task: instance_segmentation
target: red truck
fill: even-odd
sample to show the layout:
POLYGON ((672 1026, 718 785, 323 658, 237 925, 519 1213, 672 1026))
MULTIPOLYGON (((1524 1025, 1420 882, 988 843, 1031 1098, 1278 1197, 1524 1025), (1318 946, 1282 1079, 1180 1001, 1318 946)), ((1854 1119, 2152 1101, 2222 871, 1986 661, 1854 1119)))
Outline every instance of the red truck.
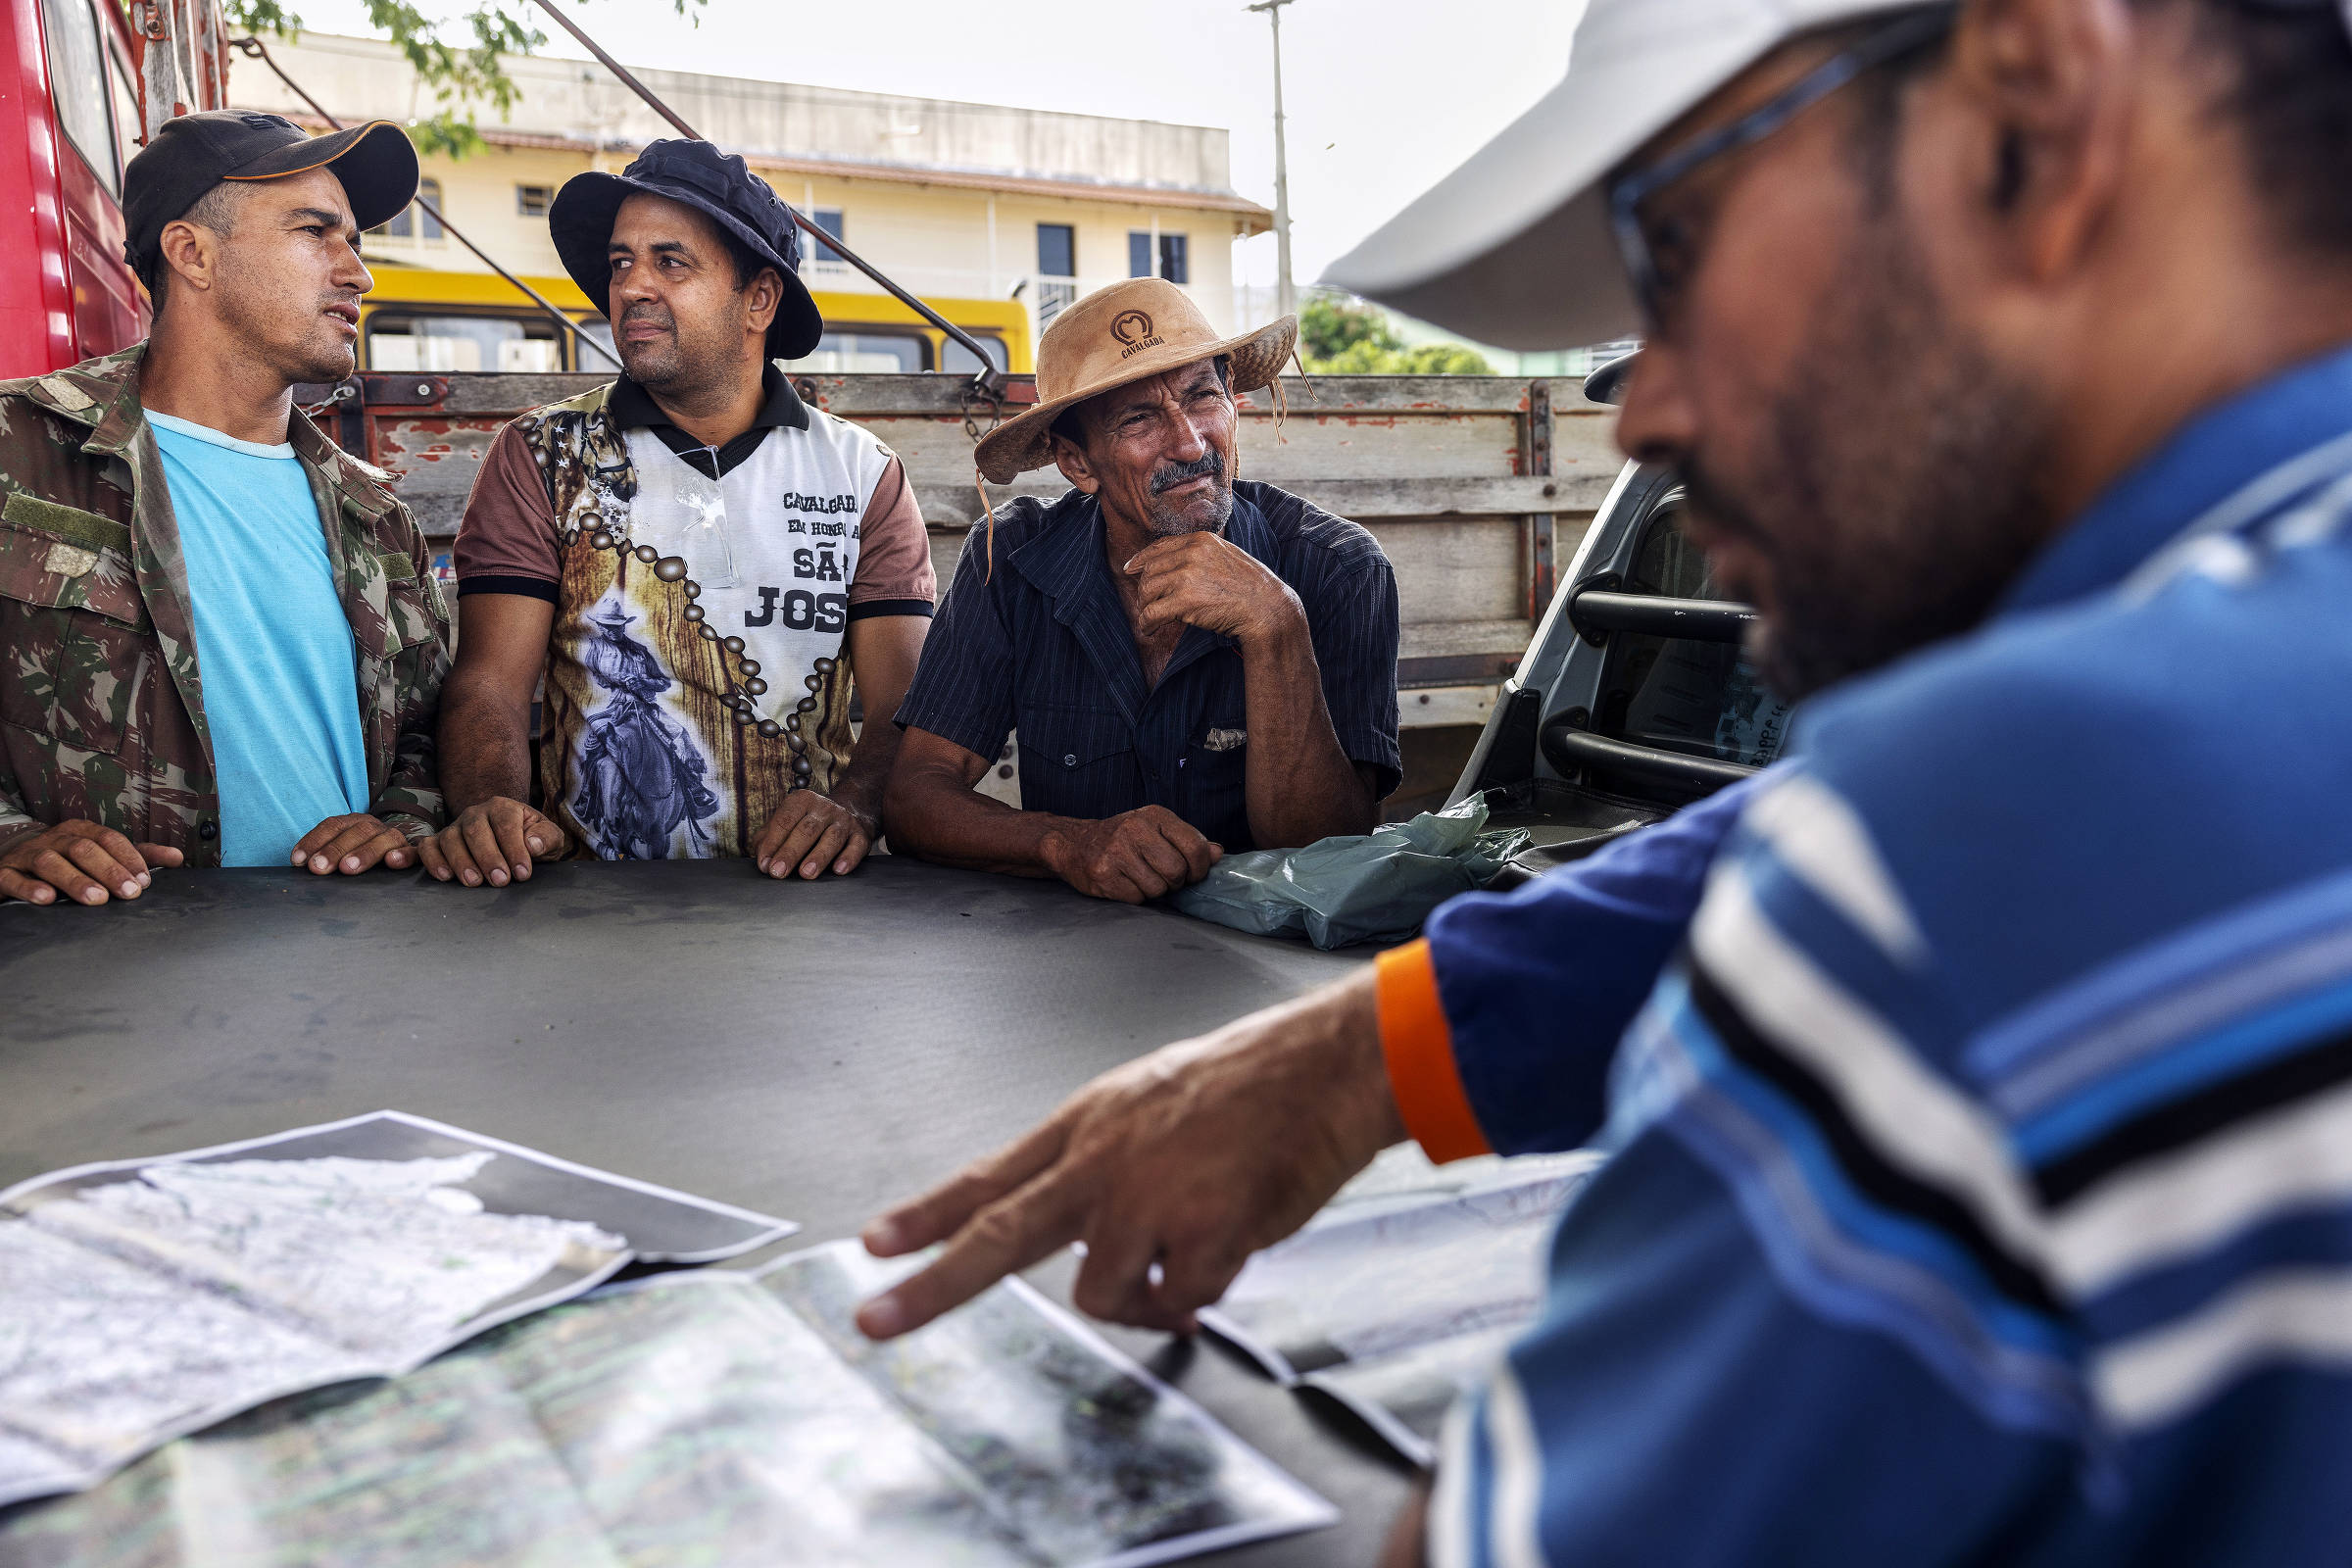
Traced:
POLYGON ((0 209, 25 215, 29 228, 19 232, 18 264, 0 270, 0 378, 39 373, 126 346, 144 334, 149 318, 145 298, 122 255, 124 232, 120 201, 122 169, 144 140, 146 127, 174 114, 225 105, 226 46, 218 0, 0 0, 0 209))

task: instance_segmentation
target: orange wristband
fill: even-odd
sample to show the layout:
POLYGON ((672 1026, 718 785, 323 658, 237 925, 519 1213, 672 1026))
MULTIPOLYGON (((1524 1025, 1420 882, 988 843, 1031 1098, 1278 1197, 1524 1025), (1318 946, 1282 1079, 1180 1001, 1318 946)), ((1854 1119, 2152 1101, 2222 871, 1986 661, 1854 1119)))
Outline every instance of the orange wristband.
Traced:
POLYGON ((1445 1014, 1426 939, 1380 954, 1376 959, 1377 1007, 1383 1051, 1392 1090, 1408 1132, 1432 1160, 1442 1163, 1492 1152, 1473 1114, 1455 1065, 1450 1029, 1445 1014))

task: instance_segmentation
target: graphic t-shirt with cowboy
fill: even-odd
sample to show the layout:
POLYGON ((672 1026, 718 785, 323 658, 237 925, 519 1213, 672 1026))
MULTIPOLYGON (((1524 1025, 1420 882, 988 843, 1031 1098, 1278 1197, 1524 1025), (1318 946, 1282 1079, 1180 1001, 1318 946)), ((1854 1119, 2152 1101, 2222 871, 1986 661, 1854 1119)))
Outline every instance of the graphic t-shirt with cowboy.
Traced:
POLYGON ((520 593, 555 604, 539 757, 542 805, 589 854, 612 859, 743 856, 797 778, 827 792, 852 753, 847 626, 869 615, 931 614, 936 586, 925 530, 900 460, 868 432, 807 406, 771 366, 762 409, 753 429, 716 450, 697 444, 627 378, 516 418, 496 437, 470 497, 456 553, 461 594, 520 593))

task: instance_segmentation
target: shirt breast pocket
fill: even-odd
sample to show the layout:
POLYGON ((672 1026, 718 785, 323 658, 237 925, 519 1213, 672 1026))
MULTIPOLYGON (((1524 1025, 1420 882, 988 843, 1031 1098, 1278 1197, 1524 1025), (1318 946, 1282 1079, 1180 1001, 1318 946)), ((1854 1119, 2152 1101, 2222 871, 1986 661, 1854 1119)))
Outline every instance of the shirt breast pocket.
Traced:
POLYGON ((418 576, 413 560, 405 553, 375 546, 360 535, 347 537, 346 552, 363 552, 375 563, 374 577, 380 581, 381 610, 374 591, 362 591, 360 611, 350 616, 356 645, 363 658, 382 662, 393 662, 405 651, 435 641, 440 631, 428 598, 432 591, 418 576))
POLYGON ((136 583, 128 528, 109 518, 17 493, 0 506, 0 718, 86 751, 111 754, 121 751, 137 697, 157 657, 152 624, 136 583))
POLYGON ((1076 816, 1098 818, 1112 815, 1144 804, 1136 795, 1135 736, 1118 714, 1069 709, 1044 709, 1019 714, 1024 804, 1076 816))

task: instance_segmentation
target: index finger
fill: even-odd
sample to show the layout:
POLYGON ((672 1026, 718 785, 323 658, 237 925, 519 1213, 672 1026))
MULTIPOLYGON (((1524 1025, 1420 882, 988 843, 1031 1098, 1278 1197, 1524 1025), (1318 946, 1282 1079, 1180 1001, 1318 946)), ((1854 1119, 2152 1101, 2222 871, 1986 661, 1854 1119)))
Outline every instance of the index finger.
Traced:
POLYGON ((506 809, 494 808, 486 814, 498 850, 516 880, 526 880, 530 876, 532 863, 536 858, 527 841, 527 830, 535 815, 527 806, 517 806, 506 809))
POLYGON ((1174 847, 1183 858, 1190 872, 1190 881, 1197 882, 1205 876, 1217 859, 1213 847, 1207 839, 1190 824, 1178 819, 1171 822, 1159 824, 1163 839, 1174 847))
POLYGON ((298 862, 310 859, 327 843, 341 835, 350 817, 346 814, 328 818, 320 822, 299 839, 294 847, 293 858, 298 862))
POLYGON ((890 1339, 916 1329, 975 1297, 1005 1276, 1036 1263, 1077 1238, 1088 1200, 1082 1183, 1065 1173, 1051 1172, 1025 1188, 981 1209, 930 1265, 858 1307, 857 1324, 871 1339, 890 1339))
POLYGON ((812 796, 810 791, 795 791, 772 812, 753 845, 753 858, 760 870, 765 871, 769 861, 786 837, 808 812, 812 796))
POLYGON ((1156 540, 1137 552, 1123 564, 1123 570, 1140 575, 1184 549, 1191 535, 1180 535, 1156 540))
POLYGON ((134 876, 145 880, 150 867, 139 847, 119 831, 101 826, 88 837, 95 842, 121 866, 134 876))
POLYGON ((959 1230, 977 1209, 1028 1182, 1059 1158, 1066 1141, 1063 1117, 1057 1115, 999 1152, 964 1167, 949 1180, 920 1197, 884 1213, 866 1226, 861 1237, 869 1252, 881 1258, 915 1251, 959 1230))

